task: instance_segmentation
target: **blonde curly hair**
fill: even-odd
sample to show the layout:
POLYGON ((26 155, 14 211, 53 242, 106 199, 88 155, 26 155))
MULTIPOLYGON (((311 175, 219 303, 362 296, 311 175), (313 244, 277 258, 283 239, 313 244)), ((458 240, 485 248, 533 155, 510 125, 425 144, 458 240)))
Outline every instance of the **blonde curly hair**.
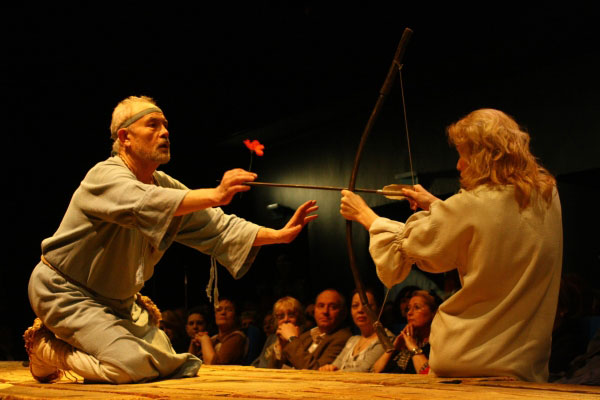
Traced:
POLYGON ((539 193, 546 204, 550 204, 556 180, 546 169, 539 165, 535 157, 531 154, 529 146, 530 136, 520 128, 516 121, 501 111, 493 109, 480 109, 472 112, 446 129, 450 143, 455 146, 468 165, 461 171, 461 186, 469 190, 485 184, 490 186, 515 185, 515 198, 521 209, 527 208, 530 204, 533 193, 539 193))

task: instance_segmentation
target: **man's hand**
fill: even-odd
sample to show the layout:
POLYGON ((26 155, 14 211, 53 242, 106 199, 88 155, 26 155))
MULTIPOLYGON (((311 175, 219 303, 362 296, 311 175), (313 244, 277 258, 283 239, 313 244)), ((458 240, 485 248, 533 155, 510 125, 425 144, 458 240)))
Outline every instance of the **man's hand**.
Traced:
POLYGON ((420 185, 417 184, 413 186, 414 190, 406 189, 402 189, 403 194, 405 195, 410 204, 410 208, 415 211, 418 207, 424 210, 428 211, 430 207, 431 203, 439 199, 430 193, 420 185))
POLYGON ((281 243, 289 243, 295 239, 306 224, 319 216, 315 214, 311 215, 308 215, 317 210, 319 210, 315 200, 310 200, 298 207, 298 208, 286 225, 281 230, 275 230, 263 227, 259 230, 252 246, 258 246, 281 243))
POLYGON ((257 174, 243 170, 243 169, 238 168, 232 170, 226 171, 220 183, 216 188, 216 200, 218 205, 226 205, 230 203, 234 195, 239 192, 244 192, 250 190, 250 186, 242 184, 245 182, 253 181, 257 178, 257 174))
POLYGON ((360 222, 368 231, 373 221, 379 217, 366 203, 360 196, 348 190, 342 190, 342 196, 340 208, 340 213, 345 219, 360 222))
POLYGON ((281 239, 281 243, 289 243, 295 239, 305 225, 319 216, 315 214, 309 216, 319 208, 316 204, 316 200, 309 200, 297 208, 294 214, 285 226, 280 231, 281 239))
POLYGON ((184 197, 174 214, 176 216, 185 215, 200 210, 229 204, 236 193, 250 190, 250 186, 242 184, 245 182, 254 181, 258 175, 241 169, 235 169, 226 171, 220 183, 216 188, 190 190, 184 197))

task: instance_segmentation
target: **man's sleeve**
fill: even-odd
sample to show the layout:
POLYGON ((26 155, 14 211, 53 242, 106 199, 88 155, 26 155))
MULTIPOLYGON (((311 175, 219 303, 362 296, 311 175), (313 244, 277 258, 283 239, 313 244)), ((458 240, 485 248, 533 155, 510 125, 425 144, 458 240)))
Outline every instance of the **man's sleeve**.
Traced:
POLYGON ((238 279, 246 273, 259 251, 259 247, 252 247, 260 226, 233 215, 226 214, 219 208, 210 208, 192 213, 184 216, 182 223, 176 236, 175 241, 196 249, 206 254, 213 255, 221 265, 225 266, 234 278, 238 279))
POLYGON ((94 167, 87 175, 74 195, 72 200, 80 211, 92 222, 95 220, 113 223, 129 228, 138 229, 151 243, 154 247, 159 248, 160 243, 168 228, 178 207, 188 191, 183 185, 179 188, 167 187, 145 184, 137 180, 130 171, 122 167, 104 164, 94 167))

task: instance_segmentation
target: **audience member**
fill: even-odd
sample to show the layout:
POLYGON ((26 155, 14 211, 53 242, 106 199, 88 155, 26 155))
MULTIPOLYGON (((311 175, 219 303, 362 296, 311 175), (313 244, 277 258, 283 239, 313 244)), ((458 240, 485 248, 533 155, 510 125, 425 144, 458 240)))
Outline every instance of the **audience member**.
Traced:
POLYGON ((600 385, 600 329, 598 329, 589 344, 585 353, 575 358, 570 364, 568 369, 561 374, 562 375, 559 379, 555 380, 555 383, 578 385, 592 385, 596 386, 600 385))
POLYGON ((585 313, 584 306, 584 290, 582 282, 575 276, 570 275, 566 275, 561 278, 561 282, 559 291, 558 304, 552 334, 552 341, 551 354, 549 362, 550 382, 560 377, 568 370, 570 362, 577 356, 585 353, 588 343, 591 340, 588 320, 584 317, 585 313))
POLYGON ((159 323, 159 328, 163 330, 169 338, 174 349, 178 353, 182 353, 188 351, 188 337, 186 333, 186 314, 184 309, 176 309, 172 310, 166 310, 161 313, 162 318, 159 323))
POLYGON ((304 316, 301 303, 297 299, 287 296, 278 300, 274 305, 270 320, 272 324, 272 334, 268 336, 260 356, 251 365, 260 368, 281 368, 283 364, 282 359, 282 348, 288 341, 275 333, 276 328, 284 324, 292 324, 302 329, 304 322, 304 316))
POLYGON ((225 298, 221 298, 218 305, 215 310, 215 322, 218 329, 218 333, 210 338, 207 332, 198 332, 194 338, 199 338, 204 363, 211 365, 239 365, 243 364, 247 349, 247 337, 239 328, 239 322, 236 313, 236 307, 232 300, 225 298))
POLYGON ((210 335, 210 318, 208 308, 200 306, 198 306, 191 309, 188 313, 186 328, 186 332, 190 340, 188 348, 188 352, 202 359, 202 354, 201 335, 210 335))
POLYGON ((409 302, 414 292, 423 289, 417 286, 404 286, 400 291, 396 297, 394 301, 394 312, 397 317, 394 325, 384 325, 387 327, 391 327, 392 331, 396 332, 400 332, 407 324, 407 317, 409 302))
POLYGON ((273 313, 268 313, 270 314, 266 314, 263 320, 263 331, 265 335, 267 338, 270 336, 275 334, 276 328, 275 320, 273 316, 273 313))
MULTIPOLYGON (((341 370, 345 371, 362 372, 371 371, 374 364, 384 352, 384 349, 378 338, 373 326, 373 322, 366 313, 358 292, 355 290, 352 300, 351 307, 351 313, 354 323, 360 331, 360 335, 352 336, 346 343, 345 347, 332 364, 323 365, 318 369, 321 371, 334 371, 341 370)), ((379 302, 375 297, 375 292, 371 289, 367 289, 366 294, 369 307, 377 313, 379 310, 379 302)))
POLYGON ((247 351, 242 365, 249 365, 258 357, 265 342, 265 337, 261 329, 256 324, 256 319, 257 311, 253 309, 254 310, 246 310, 241 313, 241 326, 243 331, 247 338, 247 351))
POLYGON ((312 328, 316 326, 315 318, 314 316, 315 304, 311 303, 306 306, 304 313, 305 311, 305 326, 307 330, 312 328))
POLYGON ((346 342, 351 335, 350 329, 340 327, 345 319, 347 311, 344 297, 335 289, 326 289, 317 296, 315 304, 315 321, 317 326, 308 331, 301 334, 301 328, 291 323, 283 323, 278 328, 277 333, 286 343, 283 347, 282 358, 285 363, 297 369, 312 369, 317 370, 320 366, 332 363, 344 347, 346 342))
POLYGON ((443 297, 444 293, 434 281, 430 277, 413 265, 407 277, 401 282, 391 287, 387 296, 387 301, 395 301, 397 297, 403 293, 403 289, 407 287, 416 287, 428 291, 434 291, 437 296, 441 298, 443 297))
POLYGON ((441 301, 435 295, 425 291, 416 291, 410 299, 407 316, 408 324, 396 338, 394 342, 395 352, 389 353, 384 353, 376 362, 373 368, 373 372, 417 373, 426 374, 429 370, 429 365, 428 360, 430 347, 429 344, 429 336, 431 323, 441 301))

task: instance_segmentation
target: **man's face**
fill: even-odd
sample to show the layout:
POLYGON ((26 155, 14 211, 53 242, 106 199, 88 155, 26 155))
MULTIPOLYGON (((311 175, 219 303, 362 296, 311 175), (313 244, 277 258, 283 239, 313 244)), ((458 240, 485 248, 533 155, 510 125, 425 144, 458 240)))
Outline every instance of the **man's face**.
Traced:
MULTIPOLYGON (((154 163, 159 165, 167 163, 170 159, 170 145, 168 128, 168 122, 163 114, 159 112, 155 112, 146 115, 126 128, 128 132, 128 145, 133 157, 141 161, 154 163)), ((140 104, 138 111, 152 106, 151 104, 140 104)))
POLYGON ((344 314, 342 308, 342 300, 340 296, 336 291, 330 290, 326 290, 318 295, 315 305, 315 310, 314 314, 316 323, 322 332, 329 333, 333 332, 339 325, 344 314))

